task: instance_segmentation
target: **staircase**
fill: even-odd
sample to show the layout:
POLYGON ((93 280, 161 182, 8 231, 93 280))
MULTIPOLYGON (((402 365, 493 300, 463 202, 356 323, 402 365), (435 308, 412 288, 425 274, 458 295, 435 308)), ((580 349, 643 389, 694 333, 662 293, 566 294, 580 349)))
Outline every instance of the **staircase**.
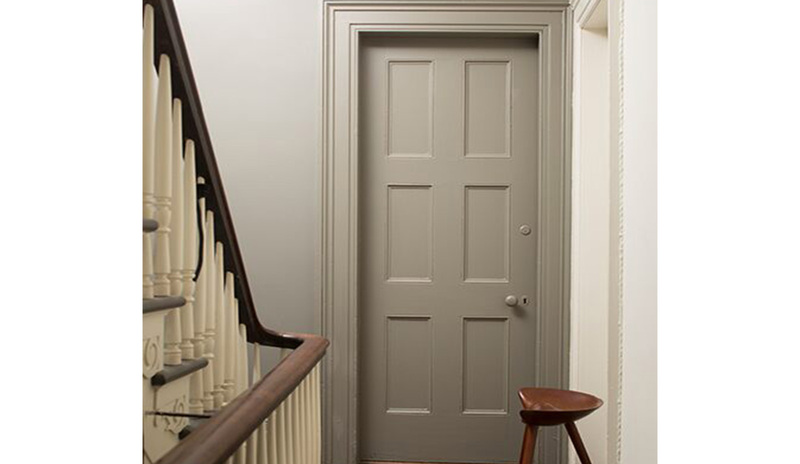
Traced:
POLYGON ((283 333, 264 328, 258 320, 238 243, 188 57, 172 0, 144 0, 143 88, 143 463, 177 464, 315 464, 321 462, 320 363, 329 341, 316 335, 283 333), (261 373, 261 349, 281 348, 282 360, 263 377, 261 373))

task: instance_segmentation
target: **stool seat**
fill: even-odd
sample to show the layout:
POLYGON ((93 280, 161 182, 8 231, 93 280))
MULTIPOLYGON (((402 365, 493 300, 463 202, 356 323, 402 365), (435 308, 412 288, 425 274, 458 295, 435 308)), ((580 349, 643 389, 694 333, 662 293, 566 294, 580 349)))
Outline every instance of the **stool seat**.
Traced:
POLYGON ((518 392, 523 408, 519 413, 525 425, 525 430, 519 464, 533 464, 536 439, 539 427, 544 426, 564 425, 573 444, 581 464, 592 464, 574 421, 576 421, 588 415, 603 405, 603 401, 596 397, 586 393, 568 390, 528 387, 519 389, 518 392))
POLYGON ((518 393, 524 409, 520 413, 524 423, 535 426, 546 426, 559 425, 576 421, 588 415, 603 405, 603 401, 595 396, 577 391, 543 388, 521 388, 518 393))

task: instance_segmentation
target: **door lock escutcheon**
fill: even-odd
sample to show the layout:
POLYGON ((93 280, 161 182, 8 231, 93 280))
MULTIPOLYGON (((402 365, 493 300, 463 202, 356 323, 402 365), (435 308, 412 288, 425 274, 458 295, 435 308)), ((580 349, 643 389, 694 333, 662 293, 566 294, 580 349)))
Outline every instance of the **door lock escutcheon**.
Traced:
POLYGON ((519 305, 523 306, 527 306, 529 302, 529 298, 527 295, 523 295, 519 298, 514 295, 509 295, 505 297, 504 302, 508 307, 514 307, 519 305))

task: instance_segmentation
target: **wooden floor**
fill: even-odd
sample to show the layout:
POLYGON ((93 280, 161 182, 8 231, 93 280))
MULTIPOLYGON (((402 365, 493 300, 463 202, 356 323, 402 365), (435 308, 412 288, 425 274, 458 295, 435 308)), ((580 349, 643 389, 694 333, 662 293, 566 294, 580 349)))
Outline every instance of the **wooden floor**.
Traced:
MULTIPOLYGON (((360 464, 443 464, 440 462, 428 462, 412 461, 414 462, 406 461, 402 462, 398 461, 361 461, 360 464)), ((452 463, 448 462, 445 464, 500 464, 498 463, 452 463)))

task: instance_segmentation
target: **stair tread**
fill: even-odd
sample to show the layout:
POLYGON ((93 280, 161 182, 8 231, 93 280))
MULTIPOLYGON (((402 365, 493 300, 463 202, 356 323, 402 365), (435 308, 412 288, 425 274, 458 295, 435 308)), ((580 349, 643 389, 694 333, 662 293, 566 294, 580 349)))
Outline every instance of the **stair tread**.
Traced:
POLYGON ((197 359, 185 360, 179 365, 166 366, 160 371, 155 374, 151 379, 151 385, 156 386, 162 386, 195 372, 203 368, 208 365, 208 360, 202 357, 197 359))
POLYGON ((158 224, 157 220, 144 218, 143 221, 143 232, 153 232, 157 230, 158 228, 158 224))
POLYGON ((143 299, 143 314, 144 314, 167 309, 180 308, 186 304, 185 298, 181 296, 163 296, 153 298, 143 299))
POLYGON ((188 436, 208 419, 202 418, 190 418, 187 426, 186 426, 180 431, 178 436, 179 440, 183 440, 188 436))

